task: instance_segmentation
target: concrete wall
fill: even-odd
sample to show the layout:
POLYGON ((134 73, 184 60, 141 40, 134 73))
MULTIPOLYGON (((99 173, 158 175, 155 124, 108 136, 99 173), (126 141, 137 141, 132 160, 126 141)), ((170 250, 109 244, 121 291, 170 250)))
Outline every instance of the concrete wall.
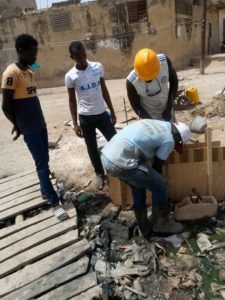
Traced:
POLYGON ((89 4, 73 5, 25 14, 22 19, 16 18, 0 22, 0 36, 4 37, 0 42, 0 47, 3 51, 0 52, 0 70, 2 71, 8 63, 12 62, 16 57, 14 49, 14 40, 17 35, 24 32, 34 35, 38 40, 40 44, 39 49, 38 61, 41 67, 39 77, 40 86, 55 86, 64 84, 64 76, 67 70, 73 66, 73 61, 69 58, 68 46, 71 41, 80 40, 84 42, 86 46, 89 59, 92 60, 100 61, 104 64, 106 78, 119 78, 126 77, 132 68, 133 59, 138 49, 145 47, 149 47, 158 52, 164 53, 170 57, 176 68, 181 68, 188 65, 191 59, 195 56, 200 54, 200 42, 201 26, 200 22, 201 14, 201 6, 193 6, 193 22, 184 15, 177 15, 175 12, 175 0, 147 0, 148 20, 129 24, 127 10, 127 4, 125 0, 105 1, 102 0, 97 2, 90 2, 89 4), (69 29, 61 31, 54 31, 54 27, 52 24, 55 14, 64 14, 66 13, 71 15, 69 29))
POLYGON ((2 18, 4 18, 10 16, 16 16, 20 15, 21 11, 25 9, 33 9, 35 10, 37 8, 35 0, 1 0, 0 3, 0 14, 2 18))

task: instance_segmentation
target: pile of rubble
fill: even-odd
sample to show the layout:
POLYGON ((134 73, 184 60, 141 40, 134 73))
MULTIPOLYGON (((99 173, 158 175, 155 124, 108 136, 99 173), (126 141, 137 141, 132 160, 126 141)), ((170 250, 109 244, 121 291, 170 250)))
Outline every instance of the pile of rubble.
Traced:
POLYGON ((219 212, 217 218, 213 217, 203 222, 186 222, 187 231, 179 235, 174 235, 167 237, 152 237, 152 242, 145 241, 140 234, 132 211, 121 211, 110 204, 110 199, 100 195, 89 194, 84 201, 79 201, 77 194, 67 193, 67 198, 74 201, 80 220, 80 236, 87 238, 92 246, 91 265, 97 274, 98 280, 102 285, 102 299, 172 299, 225 299, 225 260, 225 255, 223 247, 225 247, 225 204, 219 206, 219 212))

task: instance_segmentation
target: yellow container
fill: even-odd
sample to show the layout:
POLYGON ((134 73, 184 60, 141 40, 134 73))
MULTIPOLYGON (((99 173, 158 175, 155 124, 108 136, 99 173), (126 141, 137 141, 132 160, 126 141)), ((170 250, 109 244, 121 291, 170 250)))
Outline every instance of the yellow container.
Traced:
POLYGON ((194 104, 198 104, 199 102, 199 96, 197 88, 191 87, 185 90, 185 92, 186 96, 190 98, 190 99, 194 104))

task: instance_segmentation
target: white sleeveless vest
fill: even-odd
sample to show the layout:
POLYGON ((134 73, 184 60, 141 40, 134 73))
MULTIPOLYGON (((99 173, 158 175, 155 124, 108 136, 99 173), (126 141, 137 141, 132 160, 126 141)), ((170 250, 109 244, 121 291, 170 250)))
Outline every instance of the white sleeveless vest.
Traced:
POLYGON ((135 70, 131 71, 127 78, 132 84, 136 88, 137 93, 140 97, 140 103, 142 108, 154 119, 163 120, 162 114, 165 109, 167 105, 169 90, 169 74, 167 60, 165 54, 158 54, 157 56, 160 62, 160 72, 157 78, 149 83, 145 81, 140 80, 136 74, 135 70))

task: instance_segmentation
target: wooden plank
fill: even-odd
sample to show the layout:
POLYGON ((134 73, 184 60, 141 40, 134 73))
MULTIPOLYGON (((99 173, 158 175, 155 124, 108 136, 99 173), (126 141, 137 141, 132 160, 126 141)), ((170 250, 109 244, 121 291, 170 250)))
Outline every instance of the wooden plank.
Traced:
POLYGON ((87 272, 89 262, 89 258, 86 256, 73 263, 42 277, 39 279, 4 297, 2 299, 6 300, 15 299, 32 299, 51 290, 55 288, 56 284, 59 286, 66 282, 83 275, 87 272))
POLYGON ((213 193, 213 188, 212 171, 212 129, 211 127, 207 127, 206 131, 207 133, 207 168, 208 186, 208 195, 212 195, 213 193))
POLYGON ((15 175, 8 176, 1 179, 0 180, 0 184, 10 181, 12 181, 18 178, 27 176, 28 175, 35 173, 35 170, 30 170, 28 171, 27 171, 15 174, 15 175))
POLYGON ((20 185, 25 184, 25 183, 30 181, 33 180, 37 180, 39 181, 38 177, 36 173, 33 173, 29 175, 24 177, 18 178, 12 181, 10 181, 0 184, 0 194, 4 191, 11 189, 11 188, 20 187, 20 185))
POLYGON ((86 239, 81 240, 74 244, 74 234, 70 237, 72 240, 71 245, 52 254, 32 264, 28 265, 24 268, 4 278, 0 279, 0 297, 7 294, 12 292, 30 283, 37 279, 74 261, 81 257, 86 253, 90 251, 90 245, 86 239))
POLYGON ((0 205, 0 212, 8 209, 12 207, 15 207, 23 203, 39 197, 41 197, 41 193, 39 189, 38 191, 33 192, 18 198, 17 198, 12 201, 8 201, 0 205))
POLYGON ((41 212, 41 213, 31 218, 29 218, 23 221, 22 223, 13 225, 11 226, 0 229, 0 239, 4 238, 10 235, 18 232, 23 229, 38 223, 43 221, 53 216, 52 210, 48 210, 48 211, 41 212))
MULTIPOLYGON (((1 240, 0 245, 0 249, 3 249, 10 246, 10 245, 14 244, 19 241, 24 240, 22 241, 26 242, 28 237, 33 235, 38 232, 43 232, 43 230, 48 228, 56 224, 61 223, 59 219, 54 216, 52 216, 52 217, 42 221, 41 223, 35 224, 17 232, 1 240)), ((69 217, 74 219, 75 225, 75 229, 77 226, 76 210, 72 209, 67 211, 69 217)), ((10 247, 6 249, 10 250, 10 247)), ((0 258, 1 256, 1 251, 0 253, 0 258)), ((15 245, 18 246, 18 244, 15 245)))
POLYGON ((77 295, 97 285, 97 279, 96 275, 93 271, 92 273, 88 273, 88 274, 61 286, 55 289, 39 298, 37 299, 43 300, 56 299, 65 300, 77 295))
POLYGON ((34 185, 39 184, 39 180, 37 177, 36 179, 32 179, 27 181, 23 183, 18 186, 16 186, 1 192, 0 195, 0 199, 12 194, 13 194, 21 190, 27 189, 28 188, 32 186, 36 186, 34 185))
MULTIPOLYGON (((186 144, 184 145, 184 149, 191 149, 202 148, 206 148, 207 146, 207 142, 196 142, 198 143, 186 144)), ((220 141, 213 141, 212 143, 212 147, 220 147, 221 143, 220 141)))
POLYGON ((10 218, 25 211, 29 210, 47 203, 47 200, 40 197, 33 199, 27 202, 21 204, 15 207, 11 207, 10 209, 0 212, 0 221, 2 221, 6 219, 10 218))
POLYGON ((225 198, 225 190, 224 186, 225 178, 225 171, 224 173, 225 167, 225 161, 216 161, 218 162, 213 162, 212 167, 213 190, 213 194, 215 198, 219 201, 223 201, 225 198))
MULTIPOLYGON (((47 241, 58 236, 67 232, 70 230, 74 229, 76 227, 75 220, 74 218, 68 220, 51 226, 52 227, 46 228, 44 229, 39 232, 34 233, 33 235, 23 239, 19 241, 0 251, 0 262, 7 260, 12 257, 31 248, 47 241)), ((50 220, 46 222, 49 222, 53 220, 50 220)))
POLYGON ((91 288, 84 292, 74 297, 70 298, 70 300, 85 300, 98 299, 102 299, 102 289, 101 285, 97 285, 99 286, 96 286, 92 288, 91 288))
POLYGON ((170 196, 172 200, 178 202, 182 200, 186 196, 190 195, 192 188, 196 188, 197 191, 202 195, 207 195, 207 171, 206 162, 193 162, 195 163, 171 164, 168 165, 168 174, 167 181, 168 179, 169 190, 170 196))
POLYGON ((109 175, 108 177, 109 181, 110 190, 112 199, 113 201, 113 205, 118 206, 122 205, 121 204, 121 191, 120 180, 118 178, 114 177, 113 177, 109 175))
POLYGON ((41 185, 37 184, 33 186, 23 190, 17 192, 13 194, 7 196, 1 199, 0 200, 0 204, 1 204, 5 203, 9 201, 13 201, 18 198, 24 196, 28 194, 36 191, 40 191, 40 186, 41 185))
POLYGON ((77 241, 78 239, 78 231, 76 230, 72 230, 63 235, 57 237, 51 240, 46 242, 26 251, 15 256, 10 259, 5 261, 1 263, 0 274, 0 278, 14 272, 20 268, 35 261, 53 253, 60 249, 61 249, 77 241))

